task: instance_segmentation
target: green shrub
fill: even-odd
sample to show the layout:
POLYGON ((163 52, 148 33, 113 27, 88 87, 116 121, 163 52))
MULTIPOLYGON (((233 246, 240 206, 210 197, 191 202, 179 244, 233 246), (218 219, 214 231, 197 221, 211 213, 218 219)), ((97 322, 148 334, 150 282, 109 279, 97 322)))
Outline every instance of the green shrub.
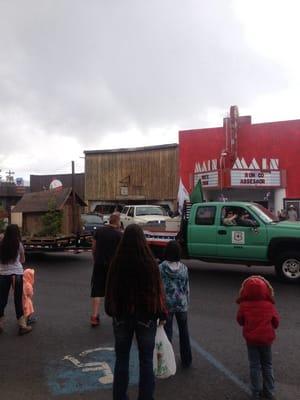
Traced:
POLYGON ((63 219, 62 211, 57 211, 56 208, 56 203, 55 199, 51 199, 48 204, 49 209, 47 213, 41 217, 43 225, 43 228, 40 233, 41 236, 56 236, 60 234, 61 233, 62 225, 62 217, 63 219))

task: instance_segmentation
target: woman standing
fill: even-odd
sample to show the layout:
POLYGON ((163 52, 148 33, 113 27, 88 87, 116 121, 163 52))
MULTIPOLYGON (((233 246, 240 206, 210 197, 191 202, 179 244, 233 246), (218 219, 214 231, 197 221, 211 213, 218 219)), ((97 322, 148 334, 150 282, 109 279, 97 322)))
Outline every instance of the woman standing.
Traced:
POLYGON ((24 248, 21 242, 21 237, 19 229, 17 225, 12 224, 8 226, 0 243, 0 334, 3 330, 4 322, 4 311, 7 304, 10 288, 14 287, 14 299, 16 315, 19 327, 19 334, 22 335, 28 333, 33 329, 29 326, 27 326, 23 311, 22 299, 23 291, 23 268, 22 264, 25 260, 24 248))
POLYGON ((114 331, 116 360, 114 373, 113 394, 113 400, 126 400, 129 377, 129 355, 133 337, 135 333, 138 345, 140 369, 139 392, 139 400, 153 400, 154 391, 153 354, 155 343, 155 337, 158 317, 161 321, 166 319, 164 298, 158 265, 153 256, 148 246, 142 228, 135 224, 131 224, 126 228, 109 270, 106 289, 105 302, 105 309, 108 315, 113 316, 113 327, 114 331))

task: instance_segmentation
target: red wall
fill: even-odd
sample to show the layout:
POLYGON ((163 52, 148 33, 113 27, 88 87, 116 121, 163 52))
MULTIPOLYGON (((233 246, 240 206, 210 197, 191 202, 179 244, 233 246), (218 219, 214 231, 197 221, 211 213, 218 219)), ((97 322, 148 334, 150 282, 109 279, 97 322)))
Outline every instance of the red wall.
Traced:
POLYGON ((219 159, 222 150, 225 146, 225 137, 223 133, 223 128, 212 128, 208 129, 198 129, 186 131, 179 131, 179 166, 180 176, 186 188, 189 192, 193 189, 189 181, 189 176, 194 173, 195 162, 200 161, 205 161, 211 159, 219 159))
MULTIPOLYGON (((292 198, 300 198, 300 120, 255 124, 247 124, 239 126, 237 151, 239 159, 243 157, 248 164, 255 158, 260 163, 262 158, 279 158, 279 169, 287 171, 287 181, 286 196, 292 198)), ((190 179, 189 177, 194 171, 195 162, 206 161, 210 159, 220 159, 221 152, 225 147, 225 131, 222 126, 218 128, 204 129, 199 129, 179 132, 180 175, 186 188, 191 191, 190 179)))

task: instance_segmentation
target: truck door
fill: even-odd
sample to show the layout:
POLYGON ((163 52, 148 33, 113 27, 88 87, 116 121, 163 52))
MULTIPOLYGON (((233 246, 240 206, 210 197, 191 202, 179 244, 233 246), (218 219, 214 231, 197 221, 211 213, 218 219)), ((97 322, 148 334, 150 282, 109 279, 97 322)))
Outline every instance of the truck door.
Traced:
POLYGON ((216 215, 216 206, 204 205, 200 205, 191 213, 188 228, 188 251, 190 256, 195 258, 200 257, 216 257, 216 227, 215 223, 216 215))
POLYGON ((241 207, 233 207, 223 206, 221 212, 221 217, 216 221, 217 227, 217 252, 218 258, 238 260, 265 260, 267 251, 267 231, 265 225, 252 213, 248 209, 241 207), (235 218, 231 220, 232 224, 229 224, 227 216, 234 214, 235 218), (252 220, 252 224, 257 226, 250 225, 252 220))
POLYGON ((134 207, 125 206, 122 211, 120 215, 121 222, 124 228, 125 228, 131 223, 132 223, 131 221, 134 215, 134 207))

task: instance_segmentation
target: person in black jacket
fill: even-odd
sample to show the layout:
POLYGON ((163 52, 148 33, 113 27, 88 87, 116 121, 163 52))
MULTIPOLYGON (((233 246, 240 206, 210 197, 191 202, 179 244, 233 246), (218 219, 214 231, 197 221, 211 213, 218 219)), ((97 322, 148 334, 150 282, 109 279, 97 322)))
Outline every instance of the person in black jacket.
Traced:
POLYGON ((127 391, 129 379, 129 355, 133 337, 135 333, 138 345, 140 369, 139 390, 139 399, 148 400, 153 400, 154 391, 153 354, 158 318, 163 322, 166 318, 166 309, 162 283, 158 266, 147 243, 141 227, 135 224, 130 224, 125 230, 116 254, 110 266, 107 281, 105 301, 105 309, 107 314, 113 318, 113 326, 115 341, 116 362, 114 371, 113 394, 113 400, 122 400, 127 399, 127 391))
POLYGON ((105 289, 107 272, 111 261, 116 252, 117 247, 121 239, 122 235, 120 228, 120 217, 119 213, 112 213, 109 219, 109 224, 106 225, 96 230, 92 245, 93 256, 94 260, 94 265, 91 283, 92 313, 90 320, 91 325, 94 327, 99 325, 100 321, 99 314, 101 297, 105 297, 105 289))

